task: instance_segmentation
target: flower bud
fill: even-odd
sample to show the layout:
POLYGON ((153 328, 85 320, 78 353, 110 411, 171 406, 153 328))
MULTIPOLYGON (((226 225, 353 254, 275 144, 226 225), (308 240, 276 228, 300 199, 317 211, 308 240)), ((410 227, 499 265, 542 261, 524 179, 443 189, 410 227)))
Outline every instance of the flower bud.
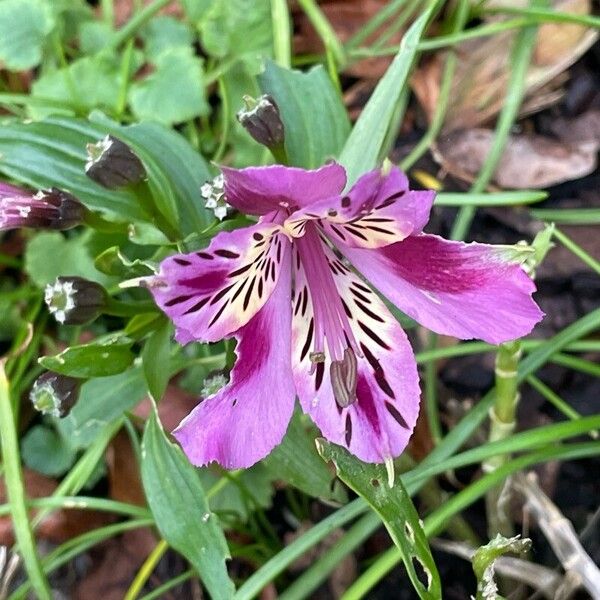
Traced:
POLYGON ((43 414, 61 418, 68 415, 70 411, 77 401, 79 395, 81 380, 52 372, 46 372, 39 377, 34 383, 30 393, 30 399, 35 409, 43 414))
POLYGON ((33 195, 27 195, 23 192, 19 195, 0 194, 0 230, 25 227, 37 229, 46 229, 64 230, 72 228, 82 223, 85 217, 86 209, 76 198, 67 192, 54 188, 43 190, 33 195))
POLYGON ((284 126, 280 116, 279 110, 277 105, 272 97, 268 95, 263 95, 257 101, 249 96, 244 96, 244 100, 246 105, 246 109, 240 110, 237 114, 238 121, 258 143, 262 144, 270 149, 282 146, 284 141, 284 126))
POLYGON ((78 277, 58 277, 53 284, 48 284, 45 289, 45 299, 49 312, 53 315, 58 323, 70 325, 81 325, 89 323, 99 316, 107 303, 107 294, 103 287, 97 283, 78 277))
POLYGON ((100 185, 108 189, 116 189, 131 184, 140 183, 146 176, 146 170, 141 161, 127 144, 108 134, 105 138, 94 144, 87 144, 88 160, 85 166, 86 175, 100 185))

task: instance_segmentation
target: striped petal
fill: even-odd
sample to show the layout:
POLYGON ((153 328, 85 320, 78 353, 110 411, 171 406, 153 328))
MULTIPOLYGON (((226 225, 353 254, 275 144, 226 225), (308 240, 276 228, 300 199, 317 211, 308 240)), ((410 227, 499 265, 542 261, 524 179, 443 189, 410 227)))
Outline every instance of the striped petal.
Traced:
POLYGON ((427 222, 435 194, 433 191, 411 191, 408 187, 408 180, 402 171, 394 167, 388 171, 377 169, 363 175, 346 195, 326 198, 298 210, 287 219, 284 226, 291 235, 296 237, 303 236, 306 221, 318 221, 332 241, 352 247, 365 248, 379 248, 402 240, 410 235, 421 231, 427 222))
POLYGON ((401 310, 426 327, 436 332, 464 339, 477 338, 496 344, 527 335, 544 315, 531 297, 536 285, 514 260, 511 248, 474 243, 468 244, 450 241, 433 235, 422 234, 410 237, 399 243, 372 252, 351 248, 341 249, 356 268, 401 310))
POLYGON ((172 256, 163 261, 158 274, 149 286, 158 305, 176 325, 176 338, 181 344, 194 340, 213 342, 228 336, 246 324, 263 306, 271 294, 278 280, 284 254, 289 243, 279 226, 266 219, 254 226, 218 234, 206 249, 193 253, 172 256))
POLYGON ((295 393, 290 361, 291 347, 290 279, 289 248, 285 248, 281 263, 279 280, 269 299, 248 324, 234 334, 238 342, 236 349, 237 361, 231 373, 231 381, 214 396, 201 402, 173 433, 192 463, 199 466, 215 461, 229 469, 249 467, 267 455, 283 438, 294 408, 295 393))
POLYGON ((334 393, 332 385, 332 361, 329 355, 315 356, 312 352, 316 327, 312 299, 303 265, 293 260, 295 272, 295 301, 293 305, 292 344, 292 363, 297 393, 304 411, 309 414, 326 438, 345 447, 362 460, 369 462, 384 462, 387 458, 398 456, 406 446, 414 428, 419 410, 420 394, 416 364, 412 350, 404 332, 379 298, 328 248, 323 247, 348 319, 357 348, 356 373, 356 400, 344 407, 340 406, 340 397, 334 393))

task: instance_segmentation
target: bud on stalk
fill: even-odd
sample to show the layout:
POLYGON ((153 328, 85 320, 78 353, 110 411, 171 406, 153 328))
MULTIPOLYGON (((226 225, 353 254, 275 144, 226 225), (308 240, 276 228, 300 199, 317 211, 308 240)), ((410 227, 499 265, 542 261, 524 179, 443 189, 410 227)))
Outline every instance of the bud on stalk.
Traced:
POLYGON ((39 377, 34 383, 30 393, 30 399, 35 409, 43 414, 61 418, 67 416, 77 401, 79 395, 81 380, 52 372, 46 372, 39 377))
POLYGON ((254 140, 270 149, 276 158, 284 153, 284 127, 277 104, 271 96, 267 95, 263 95, 257 101, 249 96, 244 96, 244 101, 246 105, 245 109, 240 110, 237 114, 238 121, 248 132, 254 140))
POLYGON ((89 281, 80 277, 58 277, 53 284, 48 284, 45 289, 45 301, 49 311, 59 323, 69 325, 83 325, 92 321, 100 315, 102 311, 107 305, 108 297, 106 292, 102 286, 95 282, 89 281))
POLYGON ((94 144, 87 144, 88 160, 85 166, 86 175, 100 185, 111 190, 140 182, 146 178, 146 169, 139 158, 128 145, 109 134, 105 138, 94 144))

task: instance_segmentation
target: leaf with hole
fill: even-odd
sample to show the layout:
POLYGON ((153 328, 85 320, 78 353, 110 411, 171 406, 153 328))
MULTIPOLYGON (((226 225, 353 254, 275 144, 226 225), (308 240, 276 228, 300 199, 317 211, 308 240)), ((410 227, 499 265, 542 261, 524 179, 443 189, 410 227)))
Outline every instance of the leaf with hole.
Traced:
POLYGON ((419 597, 423 600, 438 600, 441 596, 441 584, 438 572, 417 512, 399 477, 391 489, 389 489, 385 465, 363 463, 341 447, 327 442, 320 438, 317 442, 318 451, 324 460, 333 462, 337 470, 338 477, 358 494, 363 497, 382 519, 392 539, 400 551, 408 575, 419 597))

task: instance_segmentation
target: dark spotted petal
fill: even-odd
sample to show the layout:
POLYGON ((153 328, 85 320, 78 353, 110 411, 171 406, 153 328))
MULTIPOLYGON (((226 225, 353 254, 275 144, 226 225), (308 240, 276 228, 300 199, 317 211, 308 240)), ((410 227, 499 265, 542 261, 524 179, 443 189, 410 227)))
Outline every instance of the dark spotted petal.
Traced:
POLYGON ((332 241, 352 247, 365 248, 379 248, 403 240, 409 235, 420 232, 428 220, 430 211, 435 195, 433 191, 409 191, 407 177, 398 169, 394 167, 388 173, 378 169, 363 175, 346 195, 327 198, 298 210, 287 219, 284 226, 292 236, 299 237, 303 235, 306 221, 318 220, 332 241))
POLYGON ((286 247, 280 270, 279 280, 269 299, 248 324, 234 334, 238 341, 236 349, 237 360, 231 374, 231 381, 214 396, 201 402, 180 425, 174 434, 192 463, 201 466, 215 460, 227 469, 248 467, 265 457, 283 438, 293 411, 295 394, 290 361, 290 347, 291 339, 289 251, 286 247))
POLYGON ((263 221, 256 225, 231 232, 222 232, 215 237, 208 248, 194 253, 177 255, 168 258, 161 264, 160 271, 149 287, 158 305, 176 325, 176 338, 181 344, 194 340, 213 342, 229 336, 247 323, 263 306, 271 294, 278 280, 284 254, 289 242, 280 231, 280 226, 267 221, 263 221))

